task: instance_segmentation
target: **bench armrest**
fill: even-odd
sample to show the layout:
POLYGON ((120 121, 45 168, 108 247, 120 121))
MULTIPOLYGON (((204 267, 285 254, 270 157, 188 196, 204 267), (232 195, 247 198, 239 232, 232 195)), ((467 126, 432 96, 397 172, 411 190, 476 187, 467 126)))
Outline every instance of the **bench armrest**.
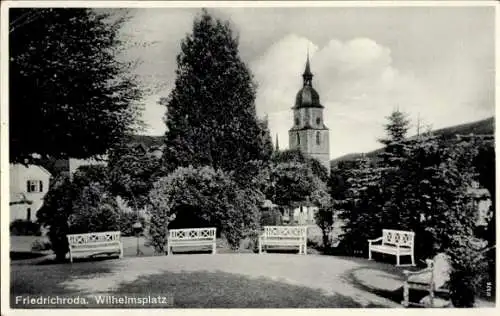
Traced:
POLYGON ((425 273, 432 272, 433 270, 433 260, 429 259, 426 259, 425 261, 427 265, 427 267, 423 269, 416 271, 414 271, 404 270, 403 273, 407 278, 412 275, 416 275, 425 273))
POLYGON ((425 273, 432 272, 432 268, 430 267, 428 267, 421 270, 415 271, 404 270, 403 273, 406 277, 413 276, 411 275, 416 275, 425 273))
POLYGON ((368 241, 371 245, 372 242, 376 242, 379 241, 383 239, 383 237, 379 237, 375 239, 368 239, 368 241))

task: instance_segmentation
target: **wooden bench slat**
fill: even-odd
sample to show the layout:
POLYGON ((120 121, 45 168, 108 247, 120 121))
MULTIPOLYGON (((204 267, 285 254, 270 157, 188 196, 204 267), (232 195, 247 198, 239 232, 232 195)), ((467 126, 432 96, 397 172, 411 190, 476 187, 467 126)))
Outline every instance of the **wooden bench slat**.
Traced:
POLYGON ((173 229, 169 230, 169 236, 167 242, 167 250, 168 254, 172 254, 172 248, 175 247, 200 246, 212 246, 212 254, 215 254, 216 250, 216 228, 211 227, 209 228, 195 228, 173 229))
POLYGON ((376 238, 378 239, 369 240, 369 260, 373 259, 372 258, 372 252, 384 253, 385 254, 396 255, 396 265, 399 266, 400 264, 400 257, 404 255, 405 256, 411 256, 412 265, 415 265, 414 260, 414 240, 415 234, 414 232, 399 230, 383 229, 382 233, 382 237, 376 238), (376 242, 381 242, 381 244, 373 244, 376 242))
POLYGON ((109 254, 118 252, 121 259, 123 256, 123 246, 121 242, 121 231, 111 231, 109 232, 101 232, 81 234, 68 234, 67 238, 69 246, 70 262, 73 263, 73 254, 85 252, 95 255, 100 254, 109 254))
POLYGON ((264 230, 263 234, 259 237, 259 253, 262 253, 262 250, 269 246, 278 247, 276 246, 289 247, 293 246, 299 248, 299 253, 306 254, 307 252, 307 226, 264 226, 264 230))

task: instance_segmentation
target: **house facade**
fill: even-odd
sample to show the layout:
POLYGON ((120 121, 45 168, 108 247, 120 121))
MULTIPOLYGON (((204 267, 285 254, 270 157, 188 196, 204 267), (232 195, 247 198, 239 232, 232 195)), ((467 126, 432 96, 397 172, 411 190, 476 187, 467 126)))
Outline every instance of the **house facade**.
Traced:
POLYGON ((36 212, 42 207, 44 198, 49 188, 51 173, 41 166, 37 165, 10 164, 9 168, 10 192, 10 222, 19 219, 32 221, 36 221, 36 212))

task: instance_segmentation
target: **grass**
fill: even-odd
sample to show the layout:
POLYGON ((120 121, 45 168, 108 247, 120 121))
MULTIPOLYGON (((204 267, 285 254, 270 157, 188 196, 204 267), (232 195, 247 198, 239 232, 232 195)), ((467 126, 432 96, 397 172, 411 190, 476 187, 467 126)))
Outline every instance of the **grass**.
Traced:
POLYGON ((10 274, 10 290, 11 308, 18 307, 14 305, 16 296, 39 295, 74 295, 79 294, 78 291, 64 287, 60 283, 75 278, 98 278, 100 274, 109 273, 111 269, 108 262, 103 262, 98 264, 89 262, 89 263, 77 265, 56 264, 44 266, 15 265, 11 265, 10 274))
MULTIPOLYGON (((212 272, 205 271, 187 272, 166 272, 143 276, 132 282, 123 282, 115 289, 105 294, 114 295, 144 295, 148 293, 168 296, 173 295, 173 308, 359 308, 361 305, 348 296, 338 295, 328 295, 319 290, 303 286, 293 285, 264 278, 251 278, 246 276, 218 271, 212 272)), ((14 266, 11 270, 11 308, 30 308, 30 306, 14 305, 16 295, 91 295, 95 293, 80 293, 76 290, 63 287, 62 283, 74 278, 99 278, 100 274, 111 272, 114 260, 96 262, 83 262, 72 265, 66 264, 38 266, 14 266)), ((56 306, 36 306, 36 308, 64 308, 85 307, 82 305, 63 305, 56 306)), ((103 308, 103 305, 88 305, 87 307, 103 308)), ((145 305, 140 308, 159 307, 152 305, 145 305)), ((112 305, 107 307, 125 307, 122 305, 112 305)), ((380 307, 375 305, 367 307, 380 307)))
POLYGON ((119 294, 134 293, 149 293, 173 295, 174 308, 359 308, 361 305, 348 296, 336 295, 326 295, 322 291, 303 286, 292 285, 263 278, 249 278, 245 276, 218 271, 214 272, 186 272, 178 273, 166 272, 159 274, 151 275, 131 283, 122 283, 115 293, 119 294))

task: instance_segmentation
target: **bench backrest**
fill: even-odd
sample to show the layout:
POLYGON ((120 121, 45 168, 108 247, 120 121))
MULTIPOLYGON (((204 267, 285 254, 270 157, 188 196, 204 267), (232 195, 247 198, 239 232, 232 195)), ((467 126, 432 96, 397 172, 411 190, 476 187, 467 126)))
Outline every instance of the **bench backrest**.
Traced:
POLYGON ((264 226, 264 235, 267 239, 267 237, 273 238, 271 237, 279 237, 284 238, 282 237, 299 238, 306 238, 307 236, 307 226, 264 226))
POLYGON ((185 229, 173 229, 169 230, 169 240, 216 240, 216 228, 189 228, 185 229))
POLYGON ((412 248, 414 244, 414 232, 407 231, 395 230, 383 229, 383 235, 382 244, 395 245, 412 248))
POLYGON ((67 235, 68 242, 70 246, 80 246, 100 244, 108 244, 113 242, 120 243, 120 239, 121 233, 120 231, 112 231, 110 232, 103 232, 80 234, 71 234, 67 235))

